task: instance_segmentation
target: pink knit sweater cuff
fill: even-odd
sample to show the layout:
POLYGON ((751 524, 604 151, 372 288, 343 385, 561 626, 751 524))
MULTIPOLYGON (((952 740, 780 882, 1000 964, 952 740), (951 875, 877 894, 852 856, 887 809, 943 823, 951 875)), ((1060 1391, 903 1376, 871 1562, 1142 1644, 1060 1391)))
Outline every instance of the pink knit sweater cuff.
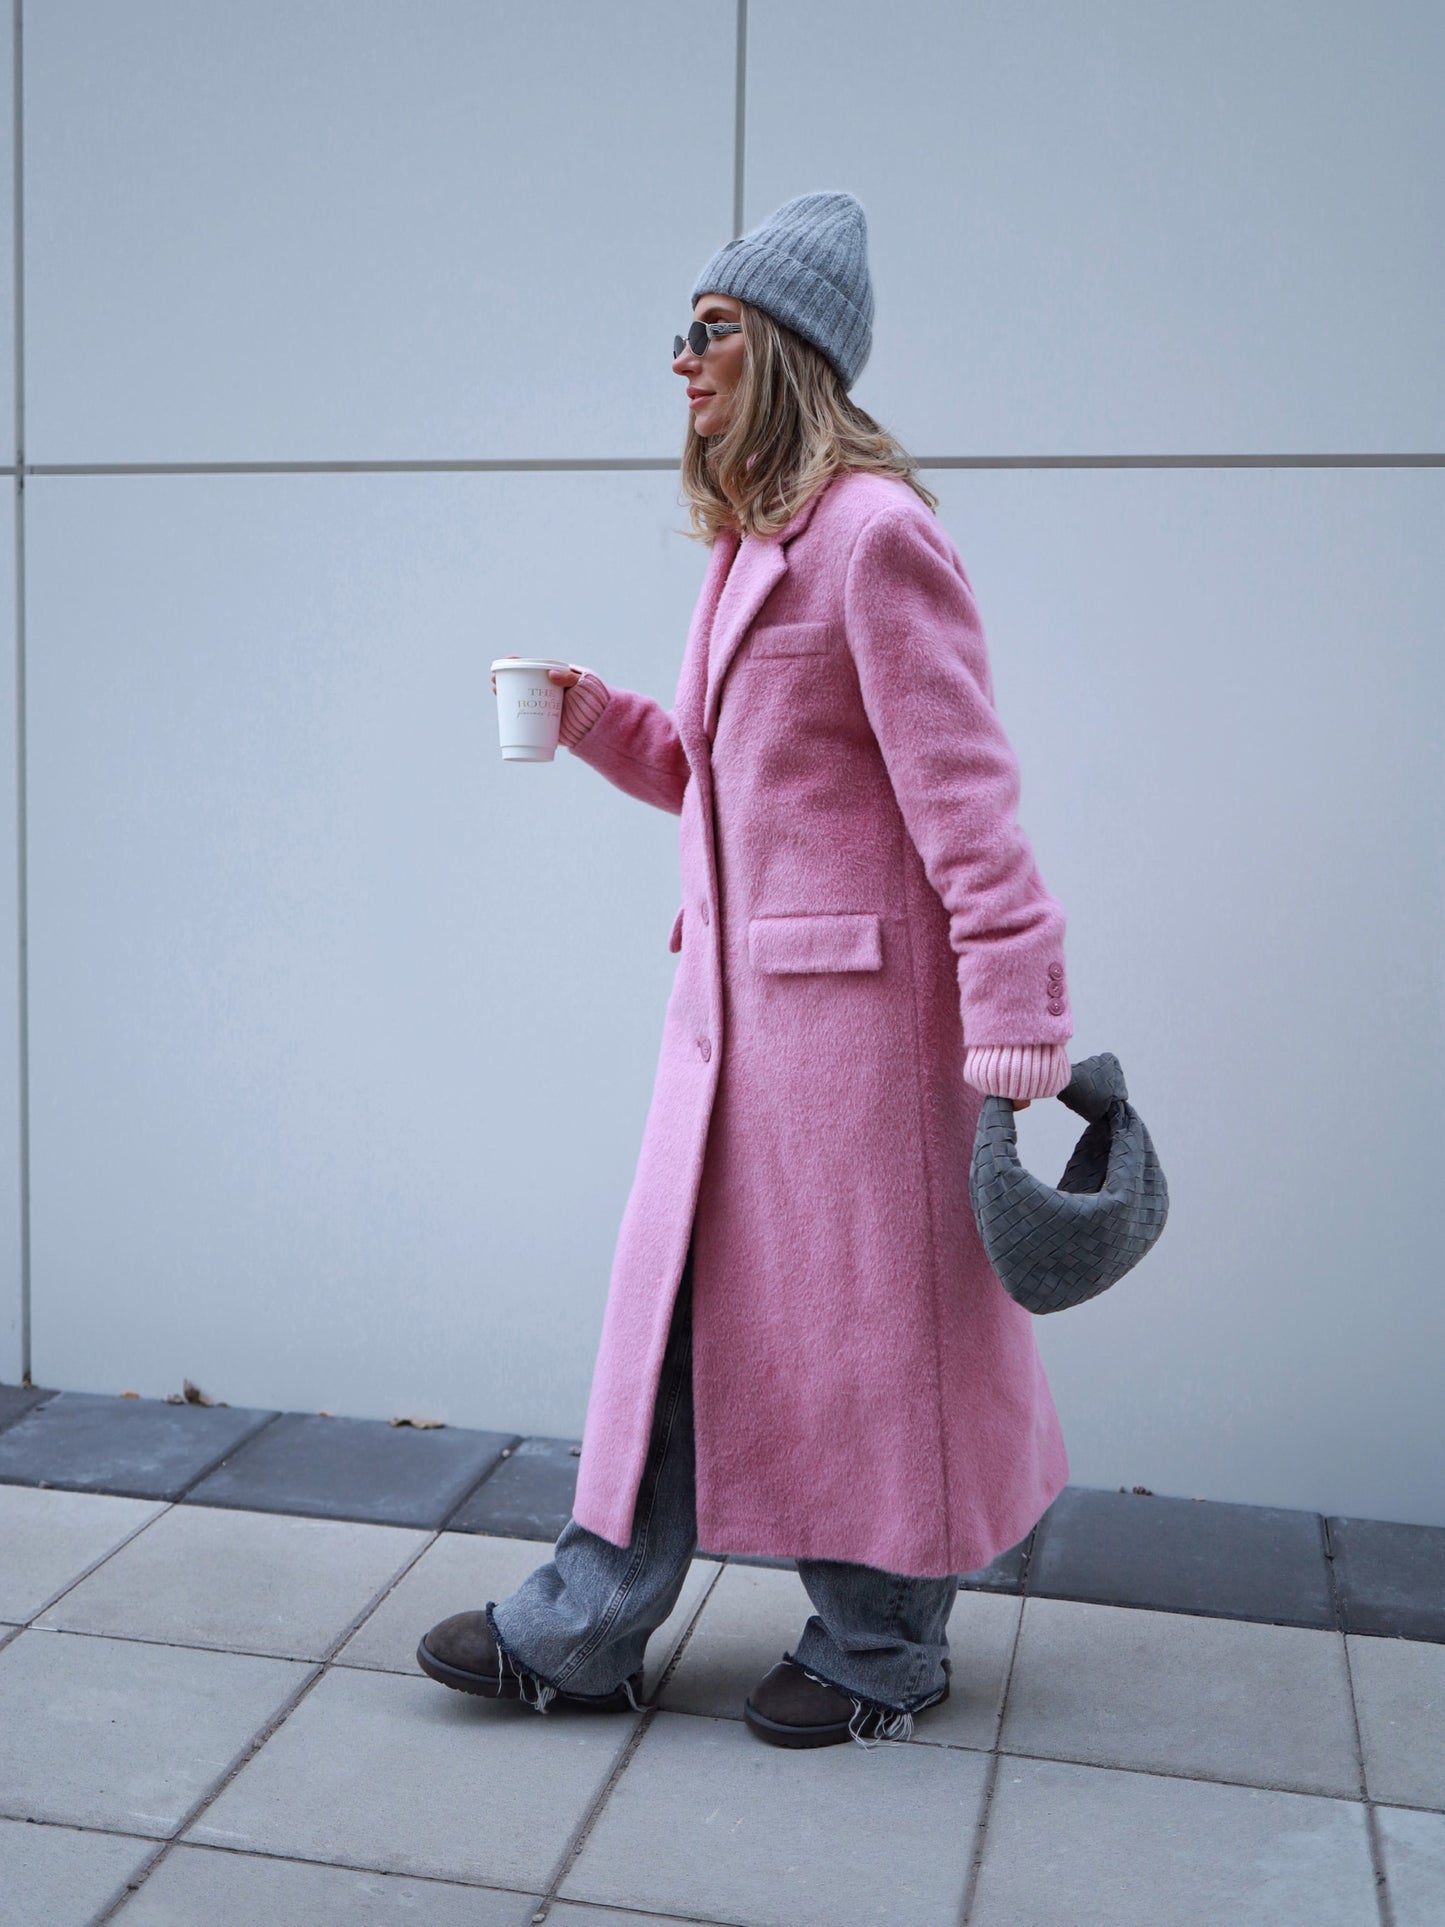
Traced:
POLYGON ((570 668, 580 671, 580 680, 564 691, 560 739, 565 746, 572 748, 598 719, 612 696, 607 685, 591 671, 575 664, 569 664, 570 668))
POLYGON ((995 1094, 1020 1099, 1055 1096, 1071 1081, 1072 1068, 1065 1045, 1036 1044, 1024 1046, 986 1045, 965 1048, 964 1077, 970 1085, 986 1094, 995 1094))

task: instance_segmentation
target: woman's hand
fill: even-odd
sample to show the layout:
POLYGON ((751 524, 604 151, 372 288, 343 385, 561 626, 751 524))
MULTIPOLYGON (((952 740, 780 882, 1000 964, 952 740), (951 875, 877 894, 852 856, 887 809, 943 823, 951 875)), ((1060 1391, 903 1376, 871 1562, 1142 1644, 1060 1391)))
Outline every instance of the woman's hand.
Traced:
MULTIPOLYGON (((565 690, 579 681, 581 672, 570 668, 563 670, 549 669, 547 673, 549 678, 565 690)), ((492 693, 496 695, 495 671, 491 676, 492 693)), ((517 652, 510 652, 514 658, 517 652)))

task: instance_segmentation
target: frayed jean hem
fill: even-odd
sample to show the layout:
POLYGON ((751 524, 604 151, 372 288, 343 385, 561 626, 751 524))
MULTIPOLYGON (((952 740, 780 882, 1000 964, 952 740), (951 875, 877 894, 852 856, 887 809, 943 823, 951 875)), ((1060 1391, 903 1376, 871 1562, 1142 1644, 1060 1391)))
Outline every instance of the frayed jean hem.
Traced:
POLYGON ((786 1651, 783 1658, 800 1668, 807 1677, 850 1700, 853 1710, 849 1723, 850 1738, 868 1751, 885 1741, 904 1743, 914 1736, 914 1715, 941 1700, 945 1689, 921 1696, 908 1707, 892 1707, 885 1703, 859 1694, 841 1682, 825 1677, 801 1662, 792 1651, 786 1651))
MULTIPOLYGON (((562 1688, 523 1663, 510 1651, 499 1632, 493 1610, 495 1602, 487 1601, 484 1608, 486 1619, 495 1641, 504 1671, 512 1674, 517 1679, 520 1699, 539 1713, 546 1712, 552 1700, 559 1697, 576 1702, 593 1703, 612 1698, 611 1693, 585 1694, 562 1688)), ((630 1679, 624 1679, 616 1690, 623 1692, 633 1710, 639 1712, 646 1710, 638 1702, 630 1679)))

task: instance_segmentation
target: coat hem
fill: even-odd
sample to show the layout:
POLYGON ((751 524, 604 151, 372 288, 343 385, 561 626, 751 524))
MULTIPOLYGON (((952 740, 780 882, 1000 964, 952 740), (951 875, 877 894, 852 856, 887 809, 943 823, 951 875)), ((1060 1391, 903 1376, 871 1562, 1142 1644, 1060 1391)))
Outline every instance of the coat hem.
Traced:
POLYGON ((698 1556, 778 1559, 792 1563, 808 1560, 868 1565, 878 1570, 914 1578, 962 1577, 982 1572, 1004 1554, 1023 1544, 1067 1485, 1067 1477, 1055 1487, 1026 1524, 1008 1537, 980 1555, 977 1544, 956 1545, 952 1557, 943 1560, 878 1547, 874 1558, 861 1558, 856 1546, 846 1553, 839 1550, 835 1542, 820 1541, 801 1535, 711 1530, 704 1537, 700 1531, 697 1549, 698 1556))

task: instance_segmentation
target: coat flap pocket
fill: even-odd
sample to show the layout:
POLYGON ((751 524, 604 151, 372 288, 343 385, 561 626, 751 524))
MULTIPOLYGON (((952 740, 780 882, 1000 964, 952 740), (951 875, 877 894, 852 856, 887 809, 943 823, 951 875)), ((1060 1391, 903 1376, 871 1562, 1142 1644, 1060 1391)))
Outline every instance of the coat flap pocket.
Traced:
POLYGON ((829 621, 802 621, 789 623, 775 623, 753 629, 748 640, 747 654, 750 658, 789 657, 822 654, 828 647, 830 638, 837 625, 829 621))
POLYGON ((681 937, 684 911, 680 906, 674 921, 669 939, 669 950, 673 952, 679 952, 681 948, 681 937))
POLYGON ((877 913, 799 914, 754 918, 749 921, 749 955, 755 971, 781 973, 874 970, 882 968, 881 919, 877 913))

